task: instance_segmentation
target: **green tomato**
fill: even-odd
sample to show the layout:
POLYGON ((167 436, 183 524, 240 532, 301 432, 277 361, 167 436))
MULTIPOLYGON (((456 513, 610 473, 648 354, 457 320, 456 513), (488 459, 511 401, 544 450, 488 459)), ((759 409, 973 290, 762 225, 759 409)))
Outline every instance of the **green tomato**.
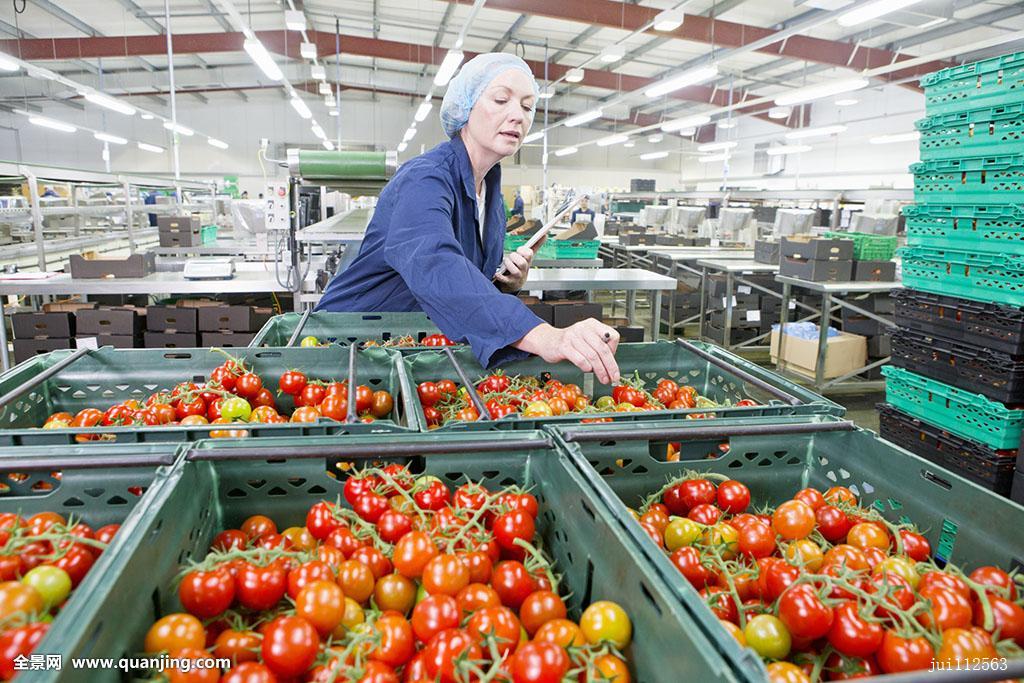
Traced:
POLYGON ((666 547, 671 553, 679 548, 691 545, 700 538, 705 528, 704 526, 694 521, 687 518, 673 518, 664 530, 664 539, 666 547))
POLYGON ((22 579, 22 583, 32 587, 41 595, 47 610, 63 603, 70 594, 72 587, 71 579, 66 571, 57 567, 45 565, 40 565, 27 572, 22 579))
POLYGON ((305 336, 300 342, 300 347, 319 347, 320 343, 317 337, 311 335, 309 336, 305 336))
POLYGON ((606 412, 614 411, 616 405, 614 399, 610 396, 600 396, 595 403, 597 409, 606 412))
POLYGON ((425 588, 421 583, 418 587, 415 602, 417 605, 429 596, 425 588))
POLYGON ((221 416, 229 420, 234 421, 238 420, 243 421, 247 421, 251 415, 252 409, 248 401, 240 397, 233 397, 224 400, 221 404, 221 416))
POLYGON ((781 620, 774 616, 766 614, 760 614, 749 620, 744 629, 744 634, 748 646, 753 648, 760 655, 764 658, 782 660, 789 654, 792 645, 790 633, 781 620))

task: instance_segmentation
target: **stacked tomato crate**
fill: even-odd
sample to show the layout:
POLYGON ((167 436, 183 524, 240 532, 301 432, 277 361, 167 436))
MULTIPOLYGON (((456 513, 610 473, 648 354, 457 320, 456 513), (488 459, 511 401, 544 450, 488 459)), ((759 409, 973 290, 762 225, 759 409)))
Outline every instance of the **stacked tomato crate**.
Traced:
POLYGON ((884 369, 887 380, 887 403, 881 407, 881 435, 1002 495, 1010 495, 1016 477, 1016 497, 1024 499, 1024 474, 1018 457, 1024 416, 1024 218, 1024 53, 1016 53, 940 71, 923 77, 927 116, 919 121, 921 161, 912 165, 916 204, 905 209, 908 247, 901 251, 904 289, 895 292, 897 332, 893 336, 892 366, 884 369))

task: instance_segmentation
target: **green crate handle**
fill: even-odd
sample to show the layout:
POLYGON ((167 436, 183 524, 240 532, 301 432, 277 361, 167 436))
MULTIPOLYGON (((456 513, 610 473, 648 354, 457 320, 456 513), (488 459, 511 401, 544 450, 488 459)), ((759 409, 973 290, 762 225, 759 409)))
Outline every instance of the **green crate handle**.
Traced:
POLYGON ((633 427, 622 429, 604 429, 599 433, 595 433, 593 429, 582 427, 560 427, 559 430, 566 442, 590 442, 610 440, 647 440, 696 441, 710 439, 727 438, 731 436, 755 436, 817 433, 821 432, 854 431, 858 429, 854 423, 848 420, 838 421, 781 424, 770 422, 759 424, 735 424, 660 428, 639 430, 633 427))
POLYGON ((70 353, 52 366, 13 389, 0 397, 0 408, 7 405, 20 396, 35 387, 41 384, 54 375, 89 353, 92 349, 82 348, 70 353))
POLYGON ((996 204, 984 205, 941 205, 916 204, 903 206, 903 216, 910 218, 924 217, 941 218, 960 218, 994 220, 1003 219, 1024 220, 1024 205, 1000 205, 996 204))
POLYGON ((0 456, 0 473, 62 469, 97 469, 113 467, 164 466, 174 465, 177 456, 171 452, 166 454, 139 454, 123 455, 119 454, 91 455, 87 457, 63 455, 55 456, 27 456, 23 454, 0 456))
POLYGON ((732 373, 772 395, 792 405, 802 405, 803 401, 769 384, 740 368, 732 366, 718 358, 704 351, 693 344, 682 339, 675 339, 677 344, 716 366, 732 373))
POLYGON ((1014 166, 1024 165, 1024 154, 1015 154, 1013 155, 1002 155, 967 157, 957 159, 935 160, 915 163, 910 166, 911 173, 916 174, 942 173, 987 170, 1004 170, 1014 166))
POLYGON ((917 120, 914 125, 918 130, 923 131, 951 126, 960 126, 997 121, 1017 119, 1024 115, 1024 103, 1018 103, 963 112, 936 115, 917 120))
POLYGON ((477 391, 474 383, 470 381, 464 370, 455 357, 451 347, 445 346, 443 350, 449 361, 454 368, 461 382, 466 389, 468 394, 478 413, 477 421, 490 421, 490 414, 485 404, 477 391))
POLYGON ((312 307, 307 307, 299 321, 295 329, 285 345, 287 347, 291 347, 295 344, 302 332, 313 310, 312 307))

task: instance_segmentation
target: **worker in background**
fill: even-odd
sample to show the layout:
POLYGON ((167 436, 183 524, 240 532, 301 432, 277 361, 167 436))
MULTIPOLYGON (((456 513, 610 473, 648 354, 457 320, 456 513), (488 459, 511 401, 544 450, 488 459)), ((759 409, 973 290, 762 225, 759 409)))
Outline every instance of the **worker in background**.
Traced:
POLYGON ((581 201, 579 206, 571 213, 570 225, 578 222, 593 223, 595 214, 593 210, 588 208, 588 198, 584 197, 581 201))
MULTIPOLYGON (((144 196, 144 204, 149 205, 155 205, 157 202, 157 195, 155 191, 151 191, 144 196)), ((150 227, 157 226, 157 214, 153 213, 149 213, 148 217, 150 227)))
POLYGON ((441 123, 449 140, 404 164, 382 191, 356 259, 330 282, 316 309, 328 311, 373 312, 424 311, 446 336, 470 344, 481 365, 489 368, 536 353, 549 362, 567 360, 606 383, 619 381, 619 371, 614 356, 618 341, 616 330, 592 318, 561 329, 544 322, 513 295, 524 287, 534 253, 526 247, 502 257, 506 221, 499 161, 517 153, 532 124, 539 89, 527 64, 515 55, 496 53, 479 55, 465 64, 450 83, 440 108, 441 123), (504 262, 507 273, 495 277, 496 268, 504 262))
POLYGON ((524 217, 524 203, 521 195, 521 191, 517 189, 515 196, 511 213, 512 216, 517 216, 524 217))
POLYGON ((54 191, 52 187, 48 186, 45 186, 44 191, 40 197, 57 197, 60 195, 54 191))
POLYGON ((250 197, 249 196, 247 191, 243 191, 240 198, 244 200, 246 200, 250 197))

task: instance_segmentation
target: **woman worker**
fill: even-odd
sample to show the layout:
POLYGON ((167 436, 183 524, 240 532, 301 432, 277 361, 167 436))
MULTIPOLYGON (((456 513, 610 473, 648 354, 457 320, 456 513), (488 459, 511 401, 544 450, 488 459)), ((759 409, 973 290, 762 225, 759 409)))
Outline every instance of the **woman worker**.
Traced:
POLYGON ((447 337, 470 344, 481 365, 488 368, 535 353, 548 362, 567 360, 606 383, 618 382, 619 372, 614 356, 619 336, 614 329, 592 318, 562 329, 546 324, 513 295, 524 286, 534 253, 524 247, 503 257, 507 272, 491 281, 502 259, 506 209, 500 192, 501 160, 517 153, 532 123, 538 88, 526 62, 510 54, 482 54, 467 62, 449 85, 440 109, 442 125, 450 140, 403 164, 383 190, 356 259, 329 284, 316 310, 362 312, 385 311, 424 311, 447 337))

